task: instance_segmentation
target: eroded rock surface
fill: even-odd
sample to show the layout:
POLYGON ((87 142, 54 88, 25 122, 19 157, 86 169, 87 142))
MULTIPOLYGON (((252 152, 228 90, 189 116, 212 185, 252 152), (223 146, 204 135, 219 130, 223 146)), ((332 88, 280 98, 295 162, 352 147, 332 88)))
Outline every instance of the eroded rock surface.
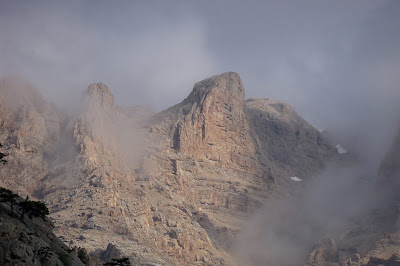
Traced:
POLYGON ((182 102, 156 115, 141 109, 115 107, 113 97, 105 84, 93 84, 84 92, 82 111, 78 117, 69 117, 57 111, 38 96, 33 97, 42 104, 19 106, 20 95, 13 110, 5 105, 4 91, 0 90, 1 141, 9 157, 9 166, 2 168, 0 180, 4 186, 45 200, 51 210, 51 216, 56 226, 55 231, 68 245, 85 247, 90 252, 106 249, 107 243, 112 243, 135 263, 149 263, 165 265, 234 265, 229 253, 231 244, 246 217, 270 198, 291 191, 305 182, 321 169, 327 161, 339 159, 335 149, 321 133, 306 122, 287 104, 267 99, 250 99, 245 101, 244 88, 237 73, 225 73, 196 83, 191 94, 182 102), (292 176, 300 177, 303 182, 293 182, 292 176))
POLYGON ((26 215, 21 219, 21 212, 18 207, 22 199, 18 197, 13 204, 14 205, 13 212, 10 214, 10 204, 0 202, 0 264, 3 265, 55 265, 63 266, 64 264, 75 265, 84 265, 74 252, 63 243, 53 232, 53 224, 46 216, 45 218, 26 215))

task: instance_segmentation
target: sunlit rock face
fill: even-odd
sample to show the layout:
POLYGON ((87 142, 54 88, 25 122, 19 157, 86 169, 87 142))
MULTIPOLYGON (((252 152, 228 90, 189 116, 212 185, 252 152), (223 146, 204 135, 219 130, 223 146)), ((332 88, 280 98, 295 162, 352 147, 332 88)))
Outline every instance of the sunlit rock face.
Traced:
POLYGON ((3 100, 1 107, 1 139, 9 155, 9 166, 1 168, 1 182, 5 186, 44 200, 49 205, 58 235, 63 237, 67 244, 82 246, 90 250, 105 249, 108 243, 112 243, 126 256, 130 256, 135 263, 157 263, 169 265, 218 264, 233 265, 230 248, 236 234, 249 214, 274 196, 290 192, 305 183, 329 161, 340 159, 340 155, 324 136, 300 117, 288 104, 268 99, 245 99, 244 87, 238 74, 229 72, 206 79, 195 84, 192 92, 184 101, 158 114, 153 114, 139 108, 122 108, 115 105, 113 96, 105 85, 100 83, 90 85, 83 93, 80 115, 68 117, 43 100, 41 104, 32 106, 29 112, 22 112, 18 100, 14 109, 6 109, 3 100), (303 182, 295 182, 290 177, 296 177, 303 182), (10 172, 19 178, 10 178, 10 172))

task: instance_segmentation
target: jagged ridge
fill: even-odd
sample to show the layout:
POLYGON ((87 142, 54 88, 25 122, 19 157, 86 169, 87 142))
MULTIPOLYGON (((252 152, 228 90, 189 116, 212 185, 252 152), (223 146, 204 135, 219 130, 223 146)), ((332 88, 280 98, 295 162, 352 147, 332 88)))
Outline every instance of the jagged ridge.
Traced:
MULTIPOLYGON (((132 111, 126 112, 114 105, 114 99, 104 84, 92 84, 85 93, 83 103, 86 107, 79 117, 67 118, 60 113, 53 122, 58 126, 52 141, 47 138, 35 144, 38 151, 32 154, 9 141, 13 133, 23 140, 35 138, 35 130, 22 134, 23 123, 13 121, 26 121, 27 124, 46 119, 46 114, 32 110, 38 116, 28 120, 29 112, 16 120, 13 111, 2 112, 3 125, 15 123, 15 130, 4 130, 1 137, 10 156, 10 169, 24 168, 25 164, 20 162, 36 160, 38 165, 45 165, 33 176, 29 172, 19 173, 21 177, 37 185, 27 190, 22 182, 11 183, 7 172, 2 172, 0 180, 10 188, 23 189, 27 193, 43 197, 51 209, 51 216, 57 225, 56 232, 72 245, 86 246, 91 252, 98 248, 105 249, 105 244, 112 242, 136 263, 152 262, 171 265, 200 263, 217 264, 232 264, 229 252, 230 245, 246 216, 276 193, 284 193, 300 185, 290 180, 290 176, 297 175, 306 180, 318 171, 326 161, 339 159, 337 152, 319 132, 302 119, 286 104, 264 99, 252 99, 245 102, 243 85, 238 74, 230 72, 215 76, 195 84, 193 91, 184 101, 152 117, 142 124, 132 111), (45 145, 57 147, 62 139, 62 134, 69 136, 72 145, 76 150, 70 158, 62 161, 54 160, 51 164, 39 147, 45 145), (128 152, 143 147, 138 159, 128 152)), ((40 132, 50 132, 48 123, 43 123, 40 132)))

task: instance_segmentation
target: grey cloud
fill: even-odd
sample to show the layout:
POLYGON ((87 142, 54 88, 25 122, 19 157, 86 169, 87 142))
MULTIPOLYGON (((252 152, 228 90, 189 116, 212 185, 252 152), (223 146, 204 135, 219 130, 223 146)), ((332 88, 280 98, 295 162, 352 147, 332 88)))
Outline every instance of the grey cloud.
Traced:
POLYGON ((79 96, 79 92, 93 82, 105 82, 116 95, 117 100, 121 105, 148 104, 160 106, 164 108, 182 98, 189 92, 193 83, 216 72, 214 59, 210 55, 206 46, 206 34, 202 19, 186 15, 184 11, 177 11, 170 16, 162 9, 148 5, 126 2, 114 6, 109 2, 76 2, 55 4, 44 1, 37 3, 28 2, 8 3, 7 13, 0 16, 0 33, 3 37, 0 46, 1 53, 0 76, 18 75, 26 79, 41 89, 52 99, 62 103, 76 100, 79 96))
MULTIPOLYGON (((233 249, 237 260, 244 265, 298 265, 305 261, 317 243, 324 239, 329 239, 349 230, 353 226, 371 218, 371 210, 375 211, 380 208, 385 199, 374 188, 374 181, 375 177, 370 168, 363 165, 357 165, 353 167, 340 167, 331 164, 323 173, 289 197, 277 199, 269 203, 248 222, 239 235, 233 249)), ((383 228, 374 228, 378 231, 383 228)))
MULTIPOLYGON (((268 253, 281 244, 292 250, 289 260, 303 256, 305 251, 275 235, 278 230, 292 230, 304 243, 312 245, 326 234, 336 230, 355 213, 366 210, 377 168, 392 139, 400 121, 400 77, 398 73, 400 68, 400 1, 359 1, 226 1, 64 1, 19 1, 3 0, 0 5, 0 78, 11 75, 18 75, 32 83, 61 105, 70 105, 78 99, 82 90, 94 82, 105 82, 116 97, 117 104, 124 105, 144 104, 153 106, 159 110, 178 102, 188 95, 195 82, 212 75, 228 71, 239 72, 246 89, 246 97, 266 97, 287 102, 309 121, 320 128, 329 129, 336 140, 351 152, 359 153, 361 163, 354 169, 330 169, 318 180, 310 184, 299 197, 295 205, 285 200, 277 205, 283 210, 273 209, 275 217, 260 215, 253 224, 254 232, 244 232, 244 244, 250 246, 245 237, 256 235, 262 240, 251 242, 257 246, 256 252, 262 263, 268 253), (347 190, 357 184, 359 177, 367 176, 370 182, 356 193, 351 193, 347 190), (279 221, 292 219, 283 229, 279 221), (318 234, 310 233, 316 226, 320 230, 318 234), (278 241, 278 245, 270 245, 271 238, 278 241), (332 213, 339 219, 331 224, 332 213), (349 202, 344 209, 338 210, 338 206, 349 202), (341 196, 339 204, 329 204, 338 201, 337 195, 341 196), (312 202, 319 202, 323 205, 314 206, 312 202), (335 191, 342 191, 345 197, 335 191)), ((281 257, 272 257, 268 258, 279 261, 281 257)))
POLYGON ((285 101, 293 105, 298 112, 314 125, 334 131, 339 140, 352 145, 354 149, 363 154, 376 155, 365 159, 372 160, 382 156, 390 142, 397 127, 396 121, 400 120, 400 110, 397 100, 400 96, 399 77, 397 73, 400 66, 398 47, 400 47, 399 18, 400 5, 398 1, 337 1, 331 2, 309 1, 277 1, 265 3, 253 2, 244 4, 234 0, 232 4, 223 1, 210 11, 210 33, 214 42, 215 56, 220 64, 241 73, 247 92, 247 96, 267 97, 285 101))

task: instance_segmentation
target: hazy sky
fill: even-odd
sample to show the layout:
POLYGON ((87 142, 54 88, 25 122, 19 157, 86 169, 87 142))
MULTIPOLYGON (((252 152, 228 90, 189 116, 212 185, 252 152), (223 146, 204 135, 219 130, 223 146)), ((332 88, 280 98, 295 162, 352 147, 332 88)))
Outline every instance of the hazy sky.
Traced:
POLYGON ((316 126, 336 128, 355 135, 360 131, 385 127, 399 117, 400 81, 400 1, 369 0, 349 1, 226 1, 26 1, 0 0, 0 76, 19 75, 39 88, 51 99, 64 104, 79 97, 81 91, 93 82, 103 82, 108 85, 120 105, 148 104, 159 110, 179 102, 189 94, 194 83, 210 76, 228 71, 238 72, 242 78, 246 91, 246 97, 264 97, 286 101, 295 107, 297 111, 316 126))

